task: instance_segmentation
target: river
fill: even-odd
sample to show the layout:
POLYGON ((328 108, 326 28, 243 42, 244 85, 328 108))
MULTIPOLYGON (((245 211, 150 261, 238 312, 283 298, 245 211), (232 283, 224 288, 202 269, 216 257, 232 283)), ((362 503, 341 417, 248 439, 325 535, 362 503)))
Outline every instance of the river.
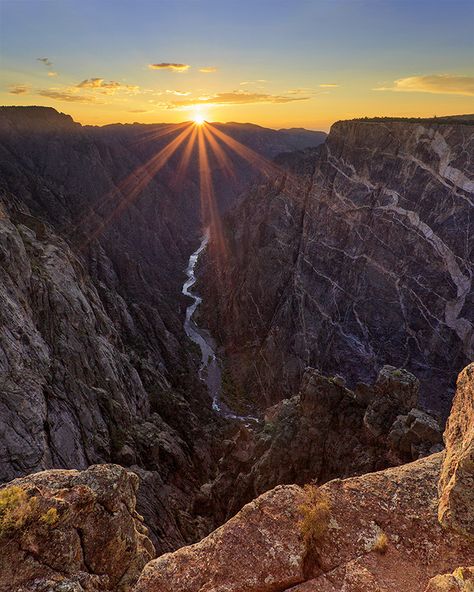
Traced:
POLYGON ((211 335, 206 330, 200 329, 192 318, 202 300, 200 295, 191 290, 196 281, 195 269, 200 256, 205 250, 209 241, 209 233, 206 231, 197 250, 191 254, 186 271, 187 278, 182 288, 182 293, 192 299, 192 303, 187 307, 184 326, 187 335, 201 350, 201 363, 199 369, 199 377, 206 385, 212 401, 212 407, 215 412, 224 417, 246 422, 259 420, 253 416, 241 416, 236 414, 221 400, 222 382, 222 372, 220 363, 216 353, 216 345, 211 335))

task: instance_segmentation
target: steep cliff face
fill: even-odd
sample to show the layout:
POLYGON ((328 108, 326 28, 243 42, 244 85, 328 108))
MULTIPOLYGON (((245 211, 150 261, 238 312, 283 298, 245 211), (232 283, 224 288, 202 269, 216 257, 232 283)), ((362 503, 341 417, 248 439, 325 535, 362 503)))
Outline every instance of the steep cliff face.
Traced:
MULTIPOLYGON (((472 265, 472 222, 474 199, 474 126, 459 124, 348 121, 334 124, 325 146, 287 161, 289 171, 265 185, 256 186, 226 219, 229 258, 218 283, 208 284, 206 322, 220 337, 237 380, 267 404, 294 391, 306 366, 314 366, 329 374, 343 374, 349 385, 371 381, 383 363, 407 368, 420 379, 423 404, 447 413, 457 372, 474 357, 472 265)), ((209 273, 216 274, 210 262, 209 273)))
MULTIPOLYGON (((211 477, 219 454, 213 438, 222 423, 211 411, 209 397, 197 376, 199 360, 182 328, 187 301, 180 295, 187 261, 201 231, 198 166, 192 154, 186 174, 177 174, 183 154, 178 151, 167 160, 157 156, 178 138, 184 126, 108 126, 104 128, 83 127, 50 108, 0 108, 0 290, 2 305, 0 312, 0 482, 50 467, 85 469, 89 464, 114 461, 132 468, 141 476, 139 507, 146 517, 159 551, 169 550, 201 535, 200 526, 194 522, 188 511, 194 492, 211 477)), ((246 132, 266 157, 283 146, 306 145, 304 134, 285 134, 257 128, 246 132)), ((238 184, 216 198, 222 208, 240 191, 238 184)), ((254 174, 248 167, 240 182, 254 174)))

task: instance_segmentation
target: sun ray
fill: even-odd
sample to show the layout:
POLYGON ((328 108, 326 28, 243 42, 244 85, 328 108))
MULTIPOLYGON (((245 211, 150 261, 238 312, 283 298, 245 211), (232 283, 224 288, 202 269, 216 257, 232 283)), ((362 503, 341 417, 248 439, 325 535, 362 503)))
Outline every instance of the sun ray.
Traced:
MULTIPOLYGON (((112 204, 113 208, 109 214, 98 224, 96 228, 87 239, 85 246, 98 237, 110 223, 114 219, 120 215, 127 207, 137 199, 145 187, 151 182, 154 177, 166 164, 179 147, 192 132, 192 126, 189 124, 182 132, 155 155, 146 163, 140 166, 129 175, 103 198, 102 202, 99 206, 100 210, 112 204)), ((86 215, 86 220, 82 219, 77 225, 78 227, 88 220, 86 215)), ((97 216, 97 210, 88 215, 92 217, 97 216)))
POLYGON ((278 174, 282 172, 277 165, 268 160, 253 150, 230 136, 212 124, 208 124, 207 127, 211 133, 223 141, 227 146, 261 172, 268 177, 278 174))
POLYGON ((205 138, 215 156, 216 156, 218 162, 225 172, 228 177, 234 181, 236 181, 236 174, 233 166, 229 158, 221 146, 208 130, 208 126, 204 126, 203 130, 205 138))
POLYGON ((226 253, 225 243, 220 216, 216 202, 208 156, 206 139, 202 127, 198 127, 198 145, 199 163, 201 208, 203 224, 208 227, 211 239, 211 253, 217 264, 218 270, 222 269, 226 253))
POLYGON ((189 165, 192 153, 195 146, 198 132, 198 127, 193 125, 193 130, 191 135, 187 142, 179 163, 174 180, 173 179, 172 185, 175 190, 179 190, 182 186, 184 181, 184 177, 189 165))

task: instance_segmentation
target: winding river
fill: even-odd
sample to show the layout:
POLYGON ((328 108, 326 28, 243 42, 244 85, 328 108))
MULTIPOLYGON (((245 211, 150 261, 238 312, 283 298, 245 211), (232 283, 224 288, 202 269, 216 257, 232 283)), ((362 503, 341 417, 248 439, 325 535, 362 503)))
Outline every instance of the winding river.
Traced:
POLYGON ((215 412, 224 417, 247 422, 252 421, 259 421, 255 416, 241 416, 236 414, 221 400, 222 380, 222 373, 220 364, 215 351, 216 346, 214 341, 208 332, 198 327, 193 318, 194 313, 202 301, 201 296, 191 290, 196 281, 195 269, 200 256, 205 250, 209 241, 209 233, 207 229, 197 250, 191 254, 186 271, 187 278, 182 288, 182 293, 193 301, 187 308, 185 317, 184 328, 187 335, 201 350, 201 362, 199 370, 199 377, 206 385, 212 400, 212 407, 215 412))

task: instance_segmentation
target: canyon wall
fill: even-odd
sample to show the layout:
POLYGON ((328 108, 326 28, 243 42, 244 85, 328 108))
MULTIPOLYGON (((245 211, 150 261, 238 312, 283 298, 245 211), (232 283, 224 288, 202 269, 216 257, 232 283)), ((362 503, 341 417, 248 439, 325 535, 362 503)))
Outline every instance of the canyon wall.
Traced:
POLYGON ((371 382, 384 364, 407 368, 420 379, 423 406, 448 414, 457 372, 474 357, 473 249, 474 161, 474 126, 469 123, 448 123, 358 120, 335 123, 324 146, 279 160, 282 173, 265 184, 255 185, 226 218, 227 261, 219 271, 214 261, 208 261, 201 286, 206 290, 204 318, 224 346, 231 372, 243 390, 266 406, 296 391, 306 366, 316 367, 326 374, 341 374, 351 387, 360 382, 371 382), (219 281, 207 281, 211 275, 219 281))
MULTIPOLYGON (((201 528, 189 514, 190 501, 201 483, 211 478, 219 453, 213 439, 223 423, 212 411, 207 392, 198 377, 199 357, 182 330, 187 300, 180 295, 188 257, 198 243, 201 230, 199 167, 193 155, 189 169, 178 175, 182 154, 177 152, 168 159, 158 159, 188 126, 179 125, 83 127, 52 108, 0 108, 0 418, 0 482, 51 467, 85 469, 93 463, 116 462, 133 469, 140 475, 139 508, 145 514, 158 550, 172 549, 201 535, 201 528)), ((275 132, 256 127, 232 126, 248 135, 263 134, 253 142, 265 154, 306 144, 308 134, 275 132)), ((240 190, 238 185, 215 197, 222 209, 240 190)), ((243 177, 257 174, 237 159, 234 165, 243 177)), ((218 162, 212 161, 217 177, 222 173, 218 162)))

